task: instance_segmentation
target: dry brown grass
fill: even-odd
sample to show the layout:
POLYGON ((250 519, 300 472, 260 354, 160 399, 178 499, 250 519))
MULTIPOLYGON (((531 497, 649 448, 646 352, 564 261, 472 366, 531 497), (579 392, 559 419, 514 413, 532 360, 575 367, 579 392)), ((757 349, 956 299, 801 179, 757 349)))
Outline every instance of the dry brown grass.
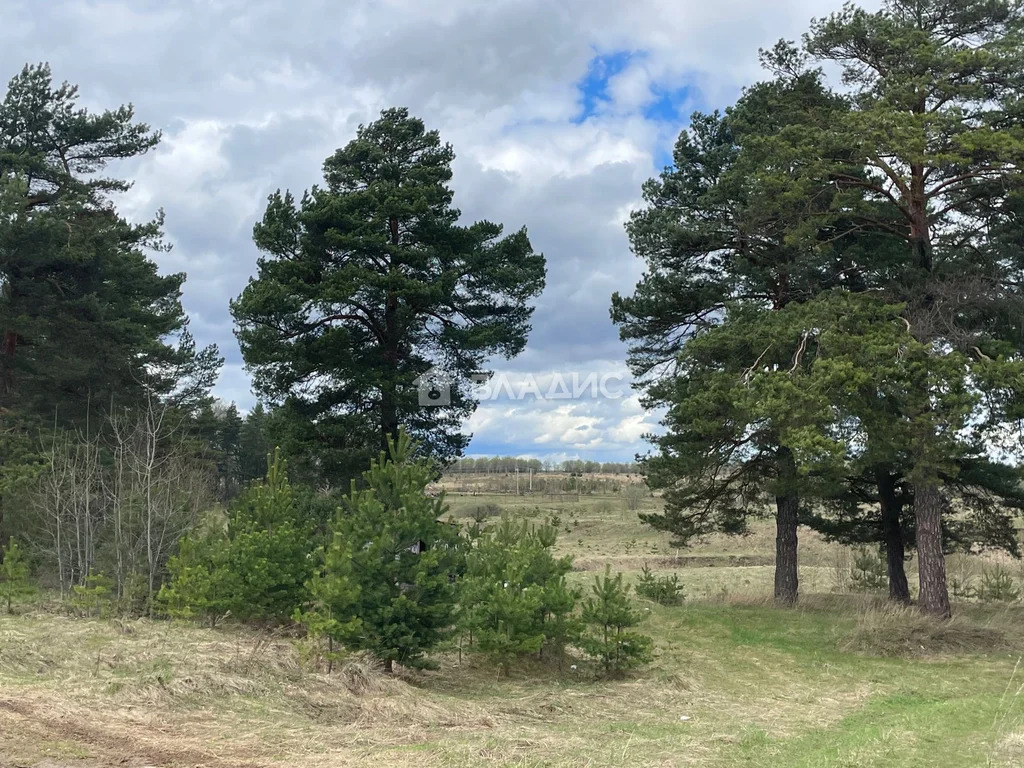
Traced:
MULTIPOLYGON (((39 613, 0 621, 0 764, 54 768, 145 765, 235 768, 246 766, 505 766, 731 766, 758 739, 776 748, 809 733, 835 727, 901 686, 893 666, 879 676, 871 657, 840 657, 836 642, 822 631, 849 610, 858 612, 858 628, 870 621, 908 621, 910 616, 882 618, 869 599, 811 596, 795 611, 778 611, 762 598, 736 595, 710 603, 675 609, 654 608, 644 628, 659 640, 653 666, 627 680, 602 682, 539 663, 527 664, 508 680, 484 659, 441 657, 442 670, 388 676, 366 656, 349 656, 329 675, 308 670, 293 638, 230 627, 214 630, 169 622, 84 620, 39 613)), ((998 730, 992 730, 990 750, 997 756, 1014 752, 1021 719, 1008 707, 998 730)), ((973 684, 966 676, 955 685, 973 684)))
POLYGON ((441 672, 388 676, 365 656, 351 656, 330 676, 303 670, 298 652, 288 638, 227 628, 212 631, 188 625, 145 621, 121 623, 36 614, 0 624, 0 678, 8 683, 0 697, 0 752, 33 765, 40 760, 88 759, 104 766, 133 755, 152 765, 242 766, 247 765, 407 765, 412 758, 420 765, 531 765, 538 755, 547 755, 553 765, 700 764, 726 743, 713 734, 745 724, 783 737, 797 729, 834 721, 862 701, 865 690, 844 690, 822 699, 808 683, 788 678, 783 670, 727 669, 733 663, 703 651, 688 652, 686 665, 667 655, 642 677, 605 684, 562 678, 541 664, 505 681, 483 660, 471 659, 462 667, 447 659, 441 672), (679 736, 696 736, 684 761, 663 746, 662 729, 679 729, 682 714, 695 718, 679 736), (742 697, 714 680, 717 676, 775 681, 769 707, 762 692, 747 691, 742 697))
POLYGON ((937 655, 987 653, 1022 649, 1022 640, 1019 636, 1019 624, 1015 627, 1009 626, 996 615, 979 621, 978 616, 960 611, 952 620, 941 620, 922 612, 915 607, 892 605, 879 601, 858 612, 855 627, 845 638, 841 647, 845 650, 890 657, 933 657, 937 655))
POLYGON ((440 701, 417 688, 416 680, 384 675, 380 668, 359 655, 349 658, 330 676, 303 670, 298 651, 288 638, 238 629, 210 630, 187 625, 143 620, 121 623, 37 614, 5 619, 0 624, 0 753, 31 766, 44 759, 90 758, 101 764, 115 764, 134 755, 148 764, 234 766, 275 763, 278 755, 302 756, 305 764, 317 765, 316 755, 343 752, 335 764, 360 764, 355 758, 364 751, 420 743, 431 729, 489 728, 493 718, 472 702, 440 701))

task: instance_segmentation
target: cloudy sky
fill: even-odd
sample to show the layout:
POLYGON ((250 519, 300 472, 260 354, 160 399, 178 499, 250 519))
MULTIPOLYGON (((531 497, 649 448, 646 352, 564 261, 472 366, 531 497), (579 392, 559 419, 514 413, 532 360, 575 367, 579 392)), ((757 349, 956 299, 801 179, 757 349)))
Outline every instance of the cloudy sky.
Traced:
MULTIPOLYGON (((139 118, 164 131, 162 146, 124 171, 137 181, 121 210, 140 221, 162 206, 173 251, 157 256, 164 270, 188 272, 184 299, 198 341, 218 344, 227 361, 216 394, 246 409, 254 402, 227 307, 256 269, 251 232, 269 193, 280 187, 300 191, 319 181, 321 161, 387 106, 406 106, 455 147, 454 200, 467 220, 485 218, 529 231, 534 248, 548 257, 548 285, 534 316, 534 330, 523 356, 492 367, 513 377, 562 375, 625 374, 624 350, 608 317, 609 295, 630 289, 642 272, 624 237, 623 222, 639 201, 640 185, 666 163, 673 142, 692 111, 724 107, 758 77, 757 48, 803 33, 811 16, 825 15, 840 4, 831 0, 444 0, 290 0, 0 1, 0 76, 10 77, 27 62, 49 61, 56 79, 80 84, 82 104, 97 109, 133 102, 139 118)), ((472 453, 626 460, 645 447, 640 435, 656 426, 627 388, 623 397, 485 402, 471 421, 472 453)))

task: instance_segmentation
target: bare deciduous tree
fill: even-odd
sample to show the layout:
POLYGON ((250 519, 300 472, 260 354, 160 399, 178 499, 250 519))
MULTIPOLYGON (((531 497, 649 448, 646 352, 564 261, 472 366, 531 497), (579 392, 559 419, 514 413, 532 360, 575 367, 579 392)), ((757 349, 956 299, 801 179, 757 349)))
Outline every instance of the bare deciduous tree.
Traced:
POLYGON ((147 610, 151 612, 159 575, 181 536, 195 526, 203 510, 212 498, 212 480, 208 467, 187 450, 181 424, 167 405, 151 395, 141 410, 116 413, 110 417, 113 464, 107 492, 114 528, 115 582, 119 597, 123 597, 133 578, 144 576, 147 610))
POLYGON ((84 584, 95 562, 97 546, 103 535, 104 512, 99 493, 101 481, 98 442, 86 437, 56 429, 49 437, 46 456, 47 468, 39 477, 37 492, 31 497, 41 535, 36 542, 38 548, 53 557, 58 583, 63 598, 74 584, 84 584))
POLYGON ((95 567, 112 573, 118 600, 143 601, 149 613, 166 563, 182 535, 194 527, 213 497, 212 469, 194 449, 178 412, 152 394, 140 408, 115 410, 107 417, 102 439, 58 430, 44 437, 46 467, 39 476, 30 499, 36 525, 35 547, 52 562, 62 597, 68 594, 73 586, 84 583, 95 567))

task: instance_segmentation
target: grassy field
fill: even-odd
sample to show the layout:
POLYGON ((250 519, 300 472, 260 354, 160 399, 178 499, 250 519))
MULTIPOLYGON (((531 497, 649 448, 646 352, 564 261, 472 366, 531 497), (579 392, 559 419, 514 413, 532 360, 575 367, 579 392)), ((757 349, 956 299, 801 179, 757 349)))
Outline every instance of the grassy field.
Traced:
POLYGON ((658 570, 678 572, 687 589, 687 603, 671 608, 642 603, 649 616, 642 628, 657 641, 653 664, 627 680, 599 681, 582 671, 531 662, 505 679, 482 659, 445 652, 439 670, 387 677, 359 658, 330 675, 309 670, 301 644, 283 635, 231 627, 213 630, 163 621, 75 619, 38 607, 0 618, 0 766, 390 766, 928 766, 1024 766, 1024 606, 959 604, 955 621, 939 626, 908 611, 888 611, 876 597, 834 594, 849 568, 849 552, 805 534, 801 543, 802 606, 790 611, 770 606, 772 534, 767 524, 743 540, 716 539, 678 553, 666 538, 641 526, 616 496, 576 500, 476 495, 452 496, 452 511, 463 517, 488 503, 525 516, 559 516, 562 549, 576 558, 574 578, 584 585, 605 562, 632 575, 645 563, 658 570))

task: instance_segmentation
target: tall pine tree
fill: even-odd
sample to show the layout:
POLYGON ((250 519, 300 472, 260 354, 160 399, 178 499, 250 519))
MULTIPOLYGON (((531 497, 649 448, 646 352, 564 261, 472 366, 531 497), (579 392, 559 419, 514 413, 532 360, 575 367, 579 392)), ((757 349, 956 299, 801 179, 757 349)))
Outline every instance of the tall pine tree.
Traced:
MULTIPOLYGON (((160 135, 135 119, 130 105, 94 114, 77 106, 77 87, 54 83, 48 65, 28 66, 12 79, 0 105, 0 429, 9 445, 31 446, 38 437, 40 424, 95 432, 103 411, 143 406, 152 394, 189 412, 206 402, 222 361, 215 347, 196 348, 180 298, 184 274, 162 275, 147 254, 166 249, 161 238, 162 213, 150 222, 131 223, 118 214, 111 197, 132 187, 129 181, 102 175, 107 165, 139 157, 157 145, 160 135)), ((5 465, 3 474, 17 474, 17 459, 8 451, 0 459, 5 465)), ((0 504, 0 533, 3 537, 4 509, 0 504)))
MULTIPOLYGON (((676 403, 687 396, 672 374, 687 340, 726 320, 730 305, 782 309, 834 288, 871 293, 902 309, 918 344, 965 366, 957 378, 940 359, 925 367, 943 374, 903 378, 908 383, 979 381, 975 364, 993 363, 1005 385, 1020 347, 1019 240, 1021 130, 1016 95, 1020 85, 1020 7, 1010 3, 963 0, 892 1, 876 14, 852 7, 815 25, 802 50, 783 42, 763 55, 776 80, 749 90, 723 120, 698 116, 691 131, 695 141, 680 140, 675 166, 648 188, 649 207, 630 224, 635 250, 651 267, 632 298, 616 298, 612 311, 632 349, 636 372, 669 372, 668 378, 651 377, 650 401, 676 403), (852 93, 839 96, 824 91, 822 72, 808 68, 814 58, 841 62, 852 93), (780 88, 792 95, 789 109, 758 97, 780 88), (765 297, 772 285, 782 285, 789 299, 783 307, 765 297), (774 242, 796 259, 764 258, 763 249, 774 242), (812 99, 800 97, 799 83, 816 83, 821 92, 812 99)), ((986 456, 986 440, 1017 408, 1009 384, 989 403, 975 397, 976 408, 971 445, 941 439, 927 427, 957 423, 957 413, 913 414, 915 442, 895 438, 889 427, 909 417, 904 404, 866 383, 857 403, 866 449, 846 456, 846 482, 825 508, 840 515, 809 515, 803 519, 842 538, 868 536, 886 541, 892 597, 909 599, 903 564, 907 533, 916 533, 921 550, 922 605, 937 614, 949 614, 941 559, 945 548, 980 541, 1015 549, 1008 522, 1021 497, 1004 468, 986 456), (949 521, 942 515, 944 483, 968 508, 969 515, 949 521), (879 503, 880 515, 867 520, 857 506, 865 501, 879 503), (902 519, 906 503, 915 508, 915 522, 902 519)), ((735 497, 720 486, 723 478, 754 488, 752 472, 766 466, 760 451, 756 463, 734 455, 730 473, 686 468, 690 490, 696 477, 706 484, 693 500, 727 505, 735 497)), ((751 374, 764 364, 781 366, 779 346, 766 343, 764 352, 747 350, 751 374)), ((669 467, 665 451, 649 465, 660 483, 678 484, 683 466, 669 467)), ((736 426, 735 445, 750 448, 749 435, 770 436, 770 422, 736 426)), ((739 360, 712 357, 719 370, 744 370, 739 360)), ((708 404, 709 393, 692 386, 689 393, 708 404)), ((814 327, 803 329, 813 345, 814 327)))
MULTIPOLYGON (((801 135, 784 137, 775 147, 804 180, 832 182, 837 191, 827 218, 841 236, 871 232, 889 239, 888 252, 901 255, 891 278, 878 286, 889 301, 905 304, 904 317, 916 339, 939 357, 958 351, 979 361, 1018 355, 1022 340, 1020 274, 1019 224, 1016 213, 1024 184, 1024 124, 1019 95, 1024 84, 1024 14, 1019 3, 996 0, 888 0, 880 11, 869 12, 849 4, 842 12, 813 23, 803 49, 816 60, 840 64, 851 109, 801 135)), ((941 439, 924 428, 907 454, 918 546, 921 607, 946 617, 950 612, 944 565, 943 510, 950 494, 942 488, 949 457, 935 456, 941 439)))
POLYGON ((204 399, 221 363, 215 347, 196 349, 180 299, 184 274, 161 275, 146 253, 165 249, 161 236, 162 218, 133 225, 116 212, 110 195, 130 189, 130 182, 101 175, 108 163, 135 158, 155 147, 160 135, 135 119, 130 105, 96 114, 77 107, 77 89, 69 84, 54 85, 48 66, 28 66, 11 81, 0 108, 0 297, 0 408, 65 424, 81 424, 92 406, 134 405, 148 388, 190 407, 204 399))
POLYGON ((833 249, 816 250, 791 243, 792 210, 827 209, 831 193, 829 186, 780 188, 773 179, 751 168, 744 147, 803 123, 807 111, 829 112, 842 107, 822 86, 818 72, 772 80, 751 88, 728 114, 696 115, 675 146, 674 165, 644 186, 645 207, 633 214, 627 228, 634 251, 649 267, 632 296, 612 296, 612 317, 630 348, 630 365, 644 387, 647 406, 667 406, 667 433, 654 439, 659 452, 647 461, 649 483, 666 489, 666 515, 647 515, 648 522, 672 531, 680 541, 716 530, 735 533, 745 529, 747 512, 761 507, 750 500, 765 492, 773 496, 777 531, 775 597, 783 603, 795 603, 798 594, 797 555, 798 514, 805 489, 782 433, 789 427, 758 408, 742 405, 733 386, 742 387, 746 372, 778 359, 784 343, 758 335, 758 349, 729 331, 717 336, 723 343, 704 344, 694 355, 685 353, 689 344, 717 330, 732 307, 776 312, 845 281, 833 249))
POLYGON ((469 379, 492 355, 516 356, 525 344, 532 308, 528 303, 544 288, 544 257, 534 253, 524 229, 503 238, 501 225, 483 221, 461 226, 450 187, 453 149, 404 109, 388 109, 374 122, 359 128, 356 138, 324 162, 324 187, 315 187, 297 202, 290 193, 274 193, 253 237, 263 253, 258 274, 232 306, 243 354, 260 396, 283 405, 295 424, 295 436, 313 452, 328 476, 343 477, 396 437, 401 425, 419 440, 423 451, 445 462, 457 455, 468 442, 460 427, 474 407, 468 397, 469 379), (416 380, 433 370, 451 383, 451 400, 429 408, 420 406, 416 380))

